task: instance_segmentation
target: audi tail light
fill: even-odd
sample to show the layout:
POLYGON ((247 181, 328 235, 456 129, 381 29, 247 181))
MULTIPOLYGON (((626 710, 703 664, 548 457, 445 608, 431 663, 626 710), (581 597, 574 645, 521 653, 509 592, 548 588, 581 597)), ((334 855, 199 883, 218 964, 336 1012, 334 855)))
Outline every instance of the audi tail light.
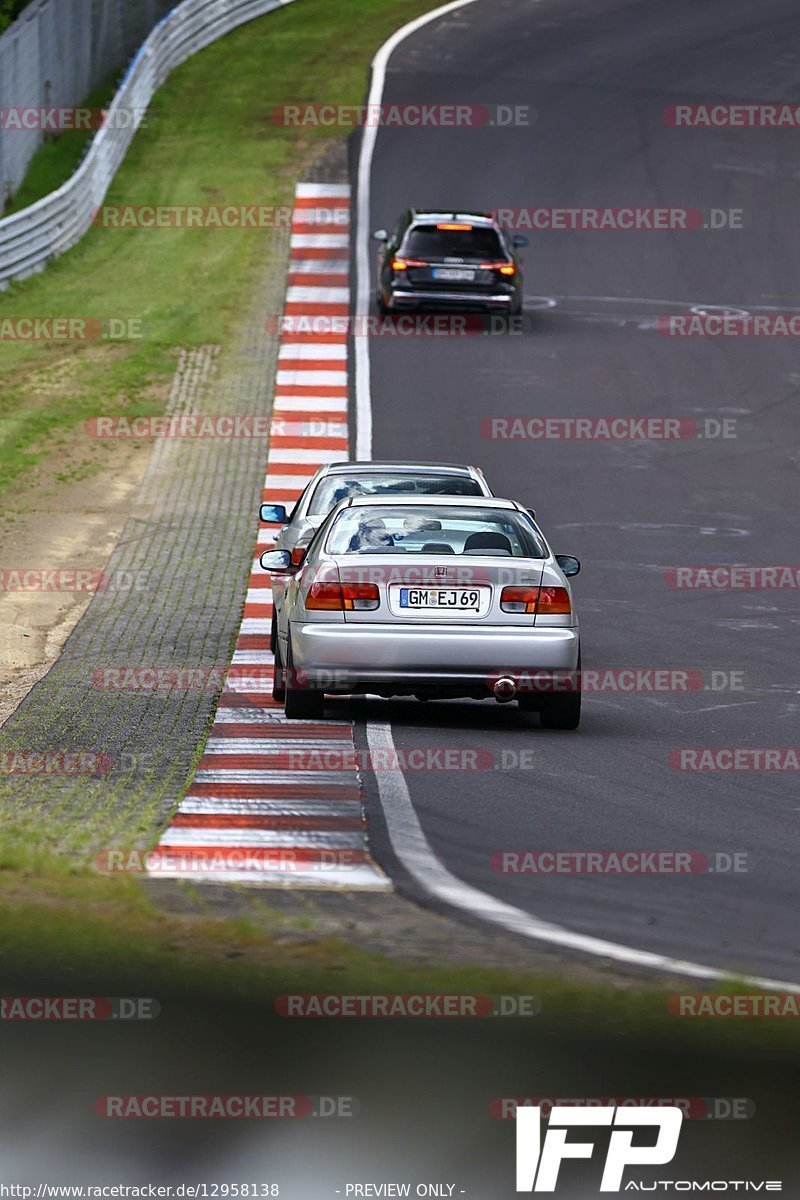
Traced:
POLYGON ((513 276, 516 271, 514 264, 505 260, 482 263, 479 269, 486 270, 490 270, 498 273, 504 276, 513 276))
POLYGON ((419 267, 423 268, 429 265, 426 261, 401 257, 393 257, 391 263, 391 270, 401 272, 411 268, 419 267))

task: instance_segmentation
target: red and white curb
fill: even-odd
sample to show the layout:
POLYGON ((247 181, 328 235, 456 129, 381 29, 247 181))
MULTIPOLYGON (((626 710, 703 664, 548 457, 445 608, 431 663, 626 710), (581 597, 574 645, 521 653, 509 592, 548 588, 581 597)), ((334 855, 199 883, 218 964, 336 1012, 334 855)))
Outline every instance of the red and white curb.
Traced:
MULTIPOLYGON (((273 657, 268 648, 273 599, 268 575, 260 567, 259 554, 274 542, 274 527, 261 525, 233 662, 194 781, 150 860, 151 875, 226 883, 292 884, 383 890, 391 885, 369 856, 351 723, 341 720, 287 722, 282 707, 271 698, 273 657)), ((313 332, 313 321, 286 322, 281 336, 263 501, 292 505, 321 464, 348 459, 348 396, 347 321, 349 305, 350 188, 344 185, 305 183, 297 187, 291 234, 291 252, 285 315, 292 318, 340 317, 341 330, 313 332)))

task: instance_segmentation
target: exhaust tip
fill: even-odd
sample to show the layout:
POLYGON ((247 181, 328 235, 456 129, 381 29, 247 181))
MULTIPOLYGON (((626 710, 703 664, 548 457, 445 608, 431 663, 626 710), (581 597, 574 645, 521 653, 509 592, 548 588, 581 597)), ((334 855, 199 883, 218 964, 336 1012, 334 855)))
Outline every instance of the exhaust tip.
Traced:
POLYGON ((510 677, 502 677, 495 682, 493 688, 493 692, 496 700, 500 703, 507 703, 511 701, 515 698, 517 687, 516 681, 510 677))

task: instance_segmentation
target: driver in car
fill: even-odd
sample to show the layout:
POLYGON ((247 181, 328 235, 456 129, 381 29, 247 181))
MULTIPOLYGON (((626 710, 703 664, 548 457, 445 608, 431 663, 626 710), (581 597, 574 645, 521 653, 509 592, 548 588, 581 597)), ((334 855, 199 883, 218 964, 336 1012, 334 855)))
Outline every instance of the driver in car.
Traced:
POLYGON ((353 534, 347 549, 352 552, 368 549, 394 546, 394 540, 391 535, 386 529, 383 520, 379 518, 367 518, 360 521, 357 531, 353 534))

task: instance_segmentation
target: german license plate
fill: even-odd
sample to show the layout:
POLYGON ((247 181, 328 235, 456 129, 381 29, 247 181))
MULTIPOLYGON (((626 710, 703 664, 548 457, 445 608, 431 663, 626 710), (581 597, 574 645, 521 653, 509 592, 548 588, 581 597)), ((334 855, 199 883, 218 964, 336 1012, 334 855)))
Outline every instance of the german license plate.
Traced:
POLYGON ((450 268, 436 268, 433 272, 433 276, 435 280, 455 282, 469 282, 474 281, 476 272, 470 269, 450 268))
POLYGON ((427 608, 446 609, 466 611, 479 611, 480 605, 480 592, 475 589, 428 589, 400 588, 400 608, 427 608))

